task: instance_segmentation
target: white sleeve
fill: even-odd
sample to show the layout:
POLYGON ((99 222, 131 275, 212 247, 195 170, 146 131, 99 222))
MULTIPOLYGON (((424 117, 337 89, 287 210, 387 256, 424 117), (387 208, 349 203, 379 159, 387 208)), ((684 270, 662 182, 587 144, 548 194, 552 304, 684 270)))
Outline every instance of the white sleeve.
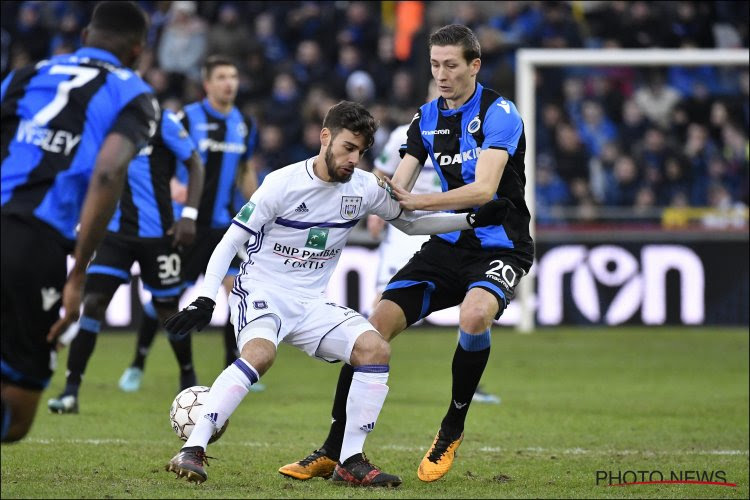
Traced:
POLYGON ((432 213, 415 217, 413 212, 405 211, 397 218, 390 221, 392 225, 406 234, 411 235, 438 234, 470 229, 471 227, 468 222, 465 214, 453 214, 441 212, 432 213))
POLYGON ((238 225, 232 224, 214 250, 211 256, 205 273, 205 277, 197 295, 207 297, 215 301, 217 294, 229 267, 234 257, 245 242, 251 237, 250 233, 238 225))
POLYGON ((367 179, 366 188, 368 207, 367 212, 378 216, 389 222, 397 217, 401 214, 402 210, 397 200, 392 197, 390 187, 382 180, 373 174, 370 174, 372 177, 367 179))

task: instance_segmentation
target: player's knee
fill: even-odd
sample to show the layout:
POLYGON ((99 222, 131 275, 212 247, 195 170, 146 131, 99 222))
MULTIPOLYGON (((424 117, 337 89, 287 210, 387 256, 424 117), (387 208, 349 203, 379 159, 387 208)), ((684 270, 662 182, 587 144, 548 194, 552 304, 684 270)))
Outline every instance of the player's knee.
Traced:
POLYGON ((104 318, 109 301, 109 297, 103 294, 97 293, 89 293, 85 295, 83 302, 83 315, 87 316, 91 318, 100 319, 104 318))
POLYGON ((357 366, 369 364, 386 364, 389 362, 391 353, 390 345, 375 331, 368 331, 359 336, 355 344, 350 359, 351 366, 357 366))
POLYGON ((2 443, 10 443, 19 441, 26 436, 31 428, 32 420, 30 419, 21 419, 13 417, 6 435, 2 439, 2 443))
POLYGON ((36 407, 30 408, 23 408, 20 401, 4 400, 2 402, 2 443, 9 443, 21 440, 29 431, 33 422, 36 407))
POLYGON ((481 302, 469 303, 465 302, 461 307, 460 311, 459 322, 461 329, 469 333, 482 332, 491 326, 494 317, 497 311, 497 304, 490 304, 481 302))

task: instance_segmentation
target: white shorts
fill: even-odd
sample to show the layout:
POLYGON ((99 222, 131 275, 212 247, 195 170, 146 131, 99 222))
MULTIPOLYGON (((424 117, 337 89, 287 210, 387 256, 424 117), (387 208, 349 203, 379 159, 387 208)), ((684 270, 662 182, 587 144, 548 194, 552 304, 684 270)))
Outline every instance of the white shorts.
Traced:
POLYGON ((246 342, 254 338, 263 338, 272 342, 277 346, 282 342, 292 345, 304 351, 310 356, 330 362, 342 361, 349 364, 354 343, 361 334, 369 330, 376 331, 369 321, 356 311, 336 304, 324 297, 311 298, 294 296, 292 291, 256 282, 244 280, 240 291, 235 287, 230 295, 231 320, 234 326, 237 345, 240 352, 246 342), (276 332, 252 328, 252 322, 262 317, 273 317, 276 323, 276 332))
POLYGON ((380 258, 379 262, 376 285, 376 289, 378 293, 382 293, 388 283, 395 273, 401 269, 431 236, 427 235, 408 235, 393 227, 388 227, 386 237, 379 247, 379 254, 380 258))

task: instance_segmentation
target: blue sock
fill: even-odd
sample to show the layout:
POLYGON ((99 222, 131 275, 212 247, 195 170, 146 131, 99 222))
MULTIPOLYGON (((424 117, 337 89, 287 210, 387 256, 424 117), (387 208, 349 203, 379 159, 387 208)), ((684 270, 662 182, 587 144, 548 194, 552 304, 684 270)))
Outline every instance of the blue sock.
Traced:
POLYGON ((460 334, 459 339, 459 343, 464 350, 469 351, 480 351, 489 348, 491 344, 490 329, 488 329, 484 332, 480 334, 469 334, 460 329, 459 330, 460 334))

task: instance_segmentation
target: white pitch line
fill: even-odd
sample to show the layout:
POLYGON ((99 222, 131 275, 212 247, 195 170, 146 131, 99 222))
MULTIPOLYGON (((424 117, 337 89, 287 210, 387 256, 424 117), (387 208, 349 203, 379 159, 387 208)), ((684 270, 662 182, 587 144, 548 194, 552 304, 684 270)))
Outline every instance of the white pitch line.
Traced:
MULTIPOLYGON (((745 456, 749 454, 748 450, 724 450, 720 449, 708 450, 647 450, 587 449, 578 447, 572 448, 557 449, 538 447, 531 447, 516 449, 483 446, 475 450, 481 453, 496 453, 517 454, 521 453, 542 454, 610 456, 615 455, 644 455, 648 456, 671 455, 696 455, 745 456)), ((98 439, 87 439, 69 438, 65 439, 51 438, 47 439, 41 438, 28 438, 25 442, 40 444, 59 444, 102 445, 129 445, 152 444, 175 445, 180 444, 175 440, 136 440, 112 438, 98 439)), ((229 442, 225 441, 220 444, 227 446, 240 446, 256 448, 267 448, 278 445, 274 443, 249 441, 229 442)), ((390 445, 382 445, 380 449, 411 452, 423 452, 427 449, 422 446, 390 445)), ((309 447, 315 447, 311 443, 309 447)))

